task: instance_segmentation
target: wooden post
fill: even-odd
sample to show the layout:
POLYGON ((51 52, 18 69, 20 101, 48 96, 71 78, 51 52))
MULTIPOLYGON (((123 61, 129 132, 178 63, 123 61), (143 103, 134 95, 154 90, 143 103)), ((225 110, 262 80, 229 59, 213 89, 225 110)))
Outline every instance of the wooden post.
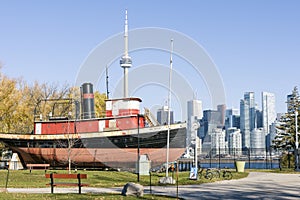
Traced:
POLYGON ((78 182, 79 190, 79 194, 81 194, 81 183, 80 174, 81 173, 77 174, 78 182))
POLYGON ((54 191, 54 184, 53 173, 51 173, 50 175, 51 183, 50 181, 51 187, 51 192, 53 195, 54 191))
POLYGON ((8 185, 9 177, 9 166, 8 164, 7 171, 8 169, 6 179, 5 189, 7 189, 8 185))

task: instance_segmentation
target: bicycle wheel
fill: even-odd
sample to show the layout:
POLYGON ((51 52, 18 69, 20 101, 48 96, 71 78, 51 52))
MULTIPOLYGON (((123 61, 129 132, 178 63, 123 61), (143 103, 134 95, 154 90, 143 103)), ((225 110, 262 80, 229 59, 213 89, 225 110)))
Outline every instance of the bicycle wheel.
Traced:
POLYGON ((229 171, 225 171, 223 175, 223 176, 225 180, 229 180, 232 179, 232 173, 229 171))
POLYGON ((198 178, 201 179, 202 177, 203 169, 202 169, 198 171, 198 178))
POLYGON ((216 178, 220 178, 220 172, 219 171, 215 171, 215 176, 216 178))
POLYGON ((202 172, 198 173, 198 178, 201 179, 202 177, 202 172))
POLYGON ((206 179, 210 179, 211 180, 213 178, 213 174, 211 172, 207 172, 205 176, 206 179))

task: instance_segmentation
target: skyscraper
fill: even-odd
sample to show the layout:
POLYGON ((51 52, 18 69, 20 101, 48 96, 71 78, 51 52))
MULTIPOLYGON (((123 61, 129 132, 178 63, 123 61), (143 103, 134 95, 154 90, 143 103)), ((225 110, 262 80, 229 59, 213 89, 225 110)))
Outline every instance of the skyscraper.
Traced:
POLYGON ((235 108, 230 108, 232 109, 227 109, 225 113, 225 116, 228 117, 232 115, 239 115, 239 110, 235 108))
POLYGON ((256 112, 256 117, 255 124, 256 122, 255 128, 263 128, 263 112, 257 109, 256 112))
POLYGON ((263 124, 263 126, 266 136, 269 132, 270 134, 270 125, 275 122, 276 118, 275 100, 275 94, 267 92, 262 92, 262 110, 263 120, 262 118, 263 124))
POLYGON ((228 109, 226 110, 225 121, 225 128, 226 130, 230 128, 235 127, 239 129, 240 129, 240 119, 239 110, 237 109, 231 108, 233 109, 228 109))
POLYGON ((240 104, 240 127, 242 135, 242 147, 245 148, 249 148, 250 146, 250 133, 256 126, 256 112, 255 103, 254 92, 245 92, 244 97, 244 99, 241 99, 240 104))
MULTIPOLYGON (((164 106, 160 109, 158 109, 157 114, 157 121, 161 124, 163 125, 166 124, 164 125, 168 124, 168 106, 164 106)), ((174 123, 173 112, 174 111, 170 110, 170 124, 173 124, 174 123)))
POLYGON ((221 116, 220 117, 220 121, 223 126, 225 125, 225 120, 226 106, 225 104, 220 104, 222 105, 217 105, 217 109, 221 116))
POLYGON ((242 146, 242 137, 239 129, 235 128, 230 128, 228 129, 229 137, 228 145, 229 149, 229 154, 234 155, 241 155, 242 151, 241 152, 242 146))
POLYGON ((249 148, 250 146, 250 126, 249 121, 250 123, 249 108, 249 103, 243 99, 241 99, 240 104, 240 126, 242 137, 242 148, 249 148))
POLYGON ((216 128, 212 130, 211 139, 211 147, 214 151, 215 149, 216 154, 225 154, 226 150, 225 134, 225 130, 223 130, 219 128, 216 128))
POLYGON ((264 129, 262 128, 256 128, 252 130, 250 139, 251 141, 251 151, 253 155, 264 155, 265 153, 265 148, 266 144, 265 140, 266 136, 265 137, 264 129))
POLYGON ((216 128, 221 128, 223 127, 221 123, 221 113, 216 110, 204 110, 203 113, 203 117, 201 121, 201 131, 200 135, 202 139, 203 138, 207 136, 207 135, 211 135, 213 129, 216 128))
POLYGON ((196 140, 196 136, 197 136, 195 131, 193 131, 193 123, 197 123, 203 116, 202 105, 202 101, 198 100, 191 100, 187 102, 187 123, 187 134, 186 145, 188 146, 190 145, 192 140, 196 140))
POLYGON ((202 105, 202 101, 200 100, 191 100, 187 102, 188 109, 187 113, 188 111, 188 119, 191 116, 195 116, 199 119, 201 119, 203 116, 202 105))
POLYGON ((248 102, 249 106, 249 119, 250 131, 251 131, 255 128, 256 128, 255 122, 256 118, 256 112, 255 103, 255 99, 254 92, 245 92, 244 96, 244 100, 248 102))
POLYGON ((212 147, 212 140, 211 136, 213 132, 214 129, 219 128, 222 130, 223 126, 221 123, 221 113, 216 110, 204 110, 203 113, 203 117, 200 121, 200 124, 199 135, 202 140, 203 144, 202 147, 203 152, 209 152, 212 147))

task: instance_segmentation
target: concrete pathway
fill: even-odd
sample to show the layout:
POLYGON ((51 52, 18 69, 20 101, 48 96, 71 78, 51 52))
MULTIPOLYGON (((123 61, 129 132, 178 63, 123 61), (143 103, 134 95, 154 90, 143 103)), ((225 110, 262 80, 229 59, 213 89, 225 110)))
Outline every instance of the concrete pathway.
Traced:
MULTIPOLYGON (((300 174, 285 174, 269 173, 265 173, 251 172, 247 178, 236 180, 223 181, 212 183, 198 185, 180 186, 179 191, 179 197, 187 199, 207 199, 211 200, 218 199, 227 199, 225 200, 234 199, 259 199, 263 200, 284 199, 300 199, 300 174)), ((176 188, 162 187, 154 187, 154 193, 157 194, 172 195, 176 194, 176 188)))
MULTIPOLYGON (((253 199, 269 200, 278 199, 278 200, 285 199, 300 199, 300 174, 283 174, 271 173, 251 172, 247 178, 236 180, 223 181, 212 183, 197 185, 193 185, 179 186, 179 197, 182 198, 191 200, 196 199, 207 199, 211 200, 218 199, 246 199, 244 200, 253 199)), ((114 188, 100 188, 82 187, 82 193, 121 193, 122 187, 114 188)), ((159 186, 155 186, 151 188, 153 194, 176 196, 176 187, 174 186, 163 187, 159 186)), ((50 188, 8 188, 7 191, 17 193, 50 193, 50 188)), ((58 187, 54 189, 54 193, 77 193, 79 189, 73 188, 60 188, 58 187)), ((150 193, 149 187, 145 187, 145 193, 150 193)))

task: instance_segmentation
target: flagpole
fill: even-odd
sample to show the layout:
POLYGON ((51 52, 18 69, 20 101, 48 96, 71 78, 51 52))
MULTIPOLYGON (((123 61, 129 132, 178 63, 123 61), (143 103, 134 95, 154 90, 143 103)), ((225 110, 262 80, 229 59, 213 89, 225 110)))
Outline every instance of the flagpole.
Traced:
POLYGON ((171 91, 172 75, 172 61, 173 45, 173 39, 171 39, 171 44, 170 61, 170 66, 169 81, 169 85, 168 102, 168 125, 167 140, 167 144, 166 161, 166 177, 168 177, 169 160, 169 148, 170 132, 170 124, 171 116, 170 118, 171 111, 170 113, 171 97, 171 91))

